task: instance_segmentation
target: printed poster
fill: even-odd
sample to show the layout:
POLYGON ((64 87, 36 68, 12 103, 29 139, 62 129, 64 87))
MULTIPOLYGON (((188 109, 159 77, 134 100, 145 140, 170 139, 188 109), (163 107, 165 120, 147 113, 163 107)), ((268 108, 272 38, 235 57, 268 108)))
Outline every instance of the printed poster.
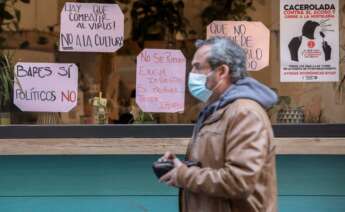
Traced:
POLYGON ((281 0, 280 9, 280 51, 281 63, 280 78, 281 82, 333 82, 339 80, 339 4, 338 0, 281 0))

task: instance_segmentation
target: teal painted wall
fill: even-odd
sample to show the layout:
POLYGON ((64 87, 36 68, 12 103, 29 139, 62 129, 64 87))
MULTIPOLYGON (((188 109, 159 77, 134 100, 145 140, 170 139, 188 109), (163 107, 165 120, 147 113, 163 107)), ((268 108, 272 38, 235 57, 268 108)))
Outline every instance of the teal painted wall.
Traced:
MULTIPOLYGON (((177 191, 157 182, 151 170, 151 163, 159 156, 0 156, 0 212, 77 212, 156 211, 173 212, 177 211, 177 191)), ((319 212, 345 212, 345 156, 279 156, 277 160, 278 173, 279 207, 281 212, 304 212, 308 211, 319 212)))

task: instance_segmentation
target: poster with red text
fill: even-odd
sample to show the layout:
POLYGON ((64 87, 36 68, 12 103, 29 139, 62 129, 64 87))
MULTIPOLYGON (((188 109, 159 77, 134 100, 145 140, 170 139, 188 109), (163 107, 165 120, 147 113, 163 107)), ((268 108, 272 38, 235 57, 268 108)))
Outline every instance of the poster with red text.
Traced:
POLYGON ((29 63, 19 62, 15 65, 14 72, 16 79, 13 89, 14 104, 23 111, 36 112, 68 112, 77 105, 78 89, 78 68, 75 64, 69 63, 29 63))
POLYGON ((144 49, 137 57, 136 80, 136 102, 143 112, 180 112, 184 111, 185 89, 186 63, 186 59, 180 50, 162 49, 144 49))
POLYGON ((333 82, 339 80, 339 4, 338 0, 280 0, 280 55, 281 59, 280 78, 280 82, 333 82))

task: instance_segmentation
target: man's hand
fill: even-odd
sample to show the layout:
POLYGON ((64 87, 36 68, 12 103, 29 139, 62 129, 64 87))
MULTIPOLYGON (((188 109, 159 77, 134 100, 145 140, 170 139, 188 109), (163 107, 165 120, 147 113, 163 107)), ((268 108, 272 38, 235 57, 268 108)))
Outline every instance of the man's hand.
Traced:
POLYGON ((163 182, 170 186, 178 187, 177 186, 177 182, 176 184, 177 178, 177 168, 183 165, 184 165, 175 155, 169 152, 166 152, 163 157, 162 157, 158 160, 161 161, 172 160, 174 164, 174 168, 170 171, 164 175, 158 180, 161 182, 163 182))
POLYGON ((176 157, 176 155, 175 155, 168 151, 168 152, 165 153, 162 157, 158 159, 158 162, 163 162, 169 160, 174 160, 176 157))

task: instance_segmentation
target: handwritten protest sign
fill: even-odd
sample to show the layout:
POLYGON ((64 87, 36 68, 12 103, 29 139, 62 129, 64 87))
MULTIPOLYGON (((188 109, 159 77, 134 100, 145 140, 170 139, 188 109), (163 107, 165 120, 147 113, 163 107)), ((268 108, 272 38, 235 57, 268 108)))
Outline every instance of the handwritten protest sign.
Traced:
POLYGON ((75 64, 51 63, 16 63, 14 71, 18 82, 14 82, 14 104, 23 111, 42 112, 67 112, 77 105, 78 78, 78 69, 75 64))
POLYGON ((180 50, 158 49, 144 49, 137 57, 136 82, 136 101, 140 108, 145 112, 178 112, 184 110, 186 63, 186 59, 180 50))
POLYGON ((65 3, 65 4, 61 12, 61 18, 60 43, 59 47, 60 51, 94 52, 114 52, 123 46, 124 38, 124 16, 121 10, 117 4, 106 4, 84 3, 65 3))
POLYGON ((257 71, 262 69, 269 65, 269 49, 270 33, 266 26, 260 22, 234 21, 214 21, 207 26, 207 38, 215 36, 223 36, 228 37, 235 42, 244 49, 247 57, 247 71, 257 71))

